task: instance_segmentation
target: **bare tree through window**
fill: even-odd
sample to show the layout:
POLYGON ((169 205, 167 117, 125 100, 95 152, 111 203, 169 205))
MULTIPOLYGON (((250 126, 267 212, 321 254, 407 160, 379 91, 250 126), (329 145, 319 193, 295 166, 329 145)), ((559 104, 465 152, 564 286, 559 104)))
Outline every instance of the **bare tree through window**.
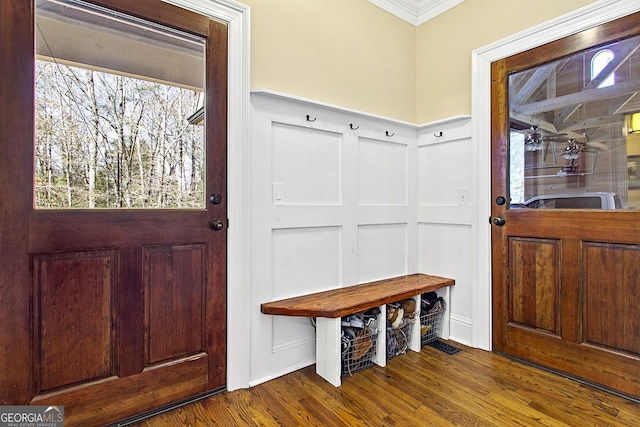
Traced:
POLYGON ((35 208, 48 209, 137 208, 204 208, 204 126, 190 118, 203 116, 204 92, 204 39, 169 28, 74 0, 57 1, 39 0, 36 24, 36 75, 35 208))
POLYGON ((186 118, 197 109, 199 92, 155 83, 38 60, 36 84, 37 102, 36 139, 36 206, 44 208, 132 208, 201 207, 203 198, 203 128, 189 123, 186 118))

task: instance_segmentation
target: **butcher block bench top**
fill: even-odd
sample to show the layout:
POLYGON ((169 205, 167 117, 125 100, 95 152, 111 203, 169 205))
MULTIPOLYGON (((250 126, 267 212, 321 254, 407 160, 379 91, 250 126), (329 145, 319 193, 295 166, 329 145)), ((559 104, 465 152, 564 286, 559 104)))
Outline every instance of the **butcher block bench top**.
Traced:
POLYGON ((355 285, 261 304, 261 310, 263 314, 292 316, 336 318, 364 311, 379 306, 456 284, 454 279, 446 278, 424 274, 412 274, 378 281, 355 285))

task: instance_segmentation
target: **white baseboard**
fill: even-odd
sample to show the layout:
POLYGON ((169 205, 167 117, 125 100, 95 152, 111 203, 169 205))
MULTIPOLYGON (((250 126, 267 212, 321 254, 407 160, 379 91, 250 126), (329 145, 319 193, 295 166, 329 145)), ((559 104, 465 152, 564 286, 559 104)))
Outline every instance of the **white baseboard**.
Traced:
POLYGON ((316 363, 315 358, 313 360, 309 360, 303 361, 294 365, 289 366, 285 369, 274 373, 271 375, 252 380, 249 383, 249 388, 260 384, 288 374, 296 371, 303 368, 307 367, 316 363))
POLYGON ((473 327, 471 319, 453 314, 450 315, 449 334, 449 339, 460 343, 468 346, 472 346, 473 327))

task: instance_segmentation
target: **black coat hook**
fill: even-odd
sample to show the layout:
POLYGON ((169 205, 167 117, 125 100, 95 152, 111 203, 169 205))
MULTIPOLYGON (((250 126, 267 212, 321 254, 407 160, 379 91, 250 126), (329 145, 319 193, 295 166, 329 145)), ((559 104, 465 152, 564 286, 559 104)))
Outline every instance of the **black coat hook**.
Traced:
POLYGON ((350 127, 352 130, 356 130, 359 129, 360 126, 358 126, 354 127, 353 123, 350 123, 350 127))
POLYGON ((389 131, 385 131, 387 137, 391 137, 395 135, 395 133, 390 133, 389 131))
POLYGON ((435 137, 441 137, 443 136, 443 132, 441 130, 438 134, 434 134, 435 137))
POLYGON ((317 118, 315 118, 311 119, 310 116, 311 115, 306 115, 306 120, 309 122, 313 122, 317 120, 317 118))

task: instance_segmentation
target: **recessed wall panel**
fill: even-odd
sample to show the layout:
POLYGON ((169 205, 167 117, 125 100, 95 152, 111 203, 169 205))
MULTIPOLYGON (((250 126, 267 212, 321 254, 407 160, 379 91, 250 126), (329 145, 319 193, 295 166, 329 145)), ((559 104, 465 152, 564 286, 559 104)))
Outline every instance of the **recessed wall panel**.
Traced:
POLYGON ((470 265, 473 235, 471 226, 455 224, 440 224, 424 223, 419 225, 418 245, 419 271, 423 273, 455 278, 457 285, 450 287, 451 299, 455 298, 455 306, 448 307, 449 313, 470 313, 472 309, 471 305, 472 301, 471 297, 472 293, 471 283, 473 283, 470 265))
POLYGON ((272 320, 272 352, 286 351, 292 347, 315 341, 315 329, 309 318, 304 317, 274 316, 272 320))
POLYGON ((382 224, 380 225, 362 225, 358 227, 358 283, 366 282, 401 275, 407 274, 407 224, 382 224))
POLYGON ((272 123, 272 182, 279 190, 282 204, 293 205, 337 205, 341 203, 341 145, 342 141, 341 134, 304 127, 288 125, 279 123, 272 123))
POLYGON ((273 299, 277 299, 335 288, 341 286, 341 227, 310 227, 306 228, 277 229, 272 231, 272 279, 273 299))
POLYGON ((418 191, 419 195, 418 200, 418 205, 425 205, 440 206, 445 205, 454 206, 460 204, 458 189, 466 189, 470 188, 472 167, 471 160, 470 144, 468 139, 454 141, 437 144, 418 146, 418 191))
MULTIPOLYGON (((276 229, 272 233, 272 299, 278 299, 336 288, 341 285, 341 227, 310 227, 304 228, 276 229)), ((272 352, 284 351, 298 345, 307 345, 315 339, 315 331, 308 318, 273 316, 272 323, 272 352)))
POLYGON ((360 138, 358 144, 358 205, 407 205, 407 149, 406 145, 364 138, 360 138))

